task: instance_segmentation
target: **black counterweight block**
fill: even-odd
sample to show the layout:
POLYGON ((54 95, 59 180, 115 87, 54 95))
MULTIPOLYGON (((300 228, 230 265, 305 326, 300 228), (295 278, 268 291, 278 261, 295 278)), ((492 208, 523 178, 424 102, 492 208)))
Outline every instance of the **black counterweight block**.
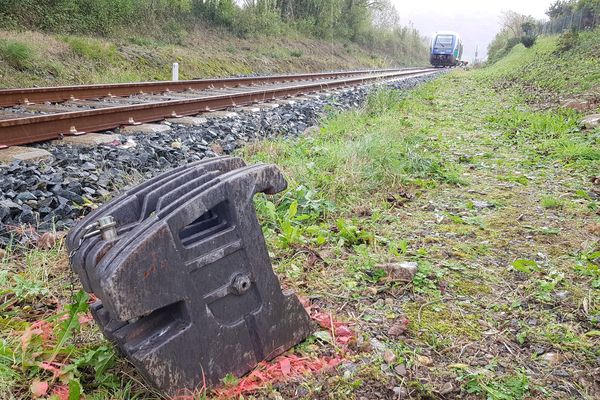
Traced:
POLYGON ((288 184, 274 165, 247 166, 238 158, 224 157, 199 162, 165 173, 125 193, 83 220, 71 232, 68 239, 73 269, 80 277, 86 290, 94 293, 99 299, 92 307, 92 313, 104 333, 153 385, 168 395, 175 395, 181 390, 193 390, 205 381, 210 385, 217 385, 229 372, 241 377, 261 361, 275 357, 306 338, 312 330, 310 318, 295 295, 283 292, 273 271, 253 202, 253 196, 259 192, 274 194, 285 189, 288 184), (115 235, 105 235, 100 226, 99 232, 89 232, 95 221, 110 215, 116 220, 115 235))

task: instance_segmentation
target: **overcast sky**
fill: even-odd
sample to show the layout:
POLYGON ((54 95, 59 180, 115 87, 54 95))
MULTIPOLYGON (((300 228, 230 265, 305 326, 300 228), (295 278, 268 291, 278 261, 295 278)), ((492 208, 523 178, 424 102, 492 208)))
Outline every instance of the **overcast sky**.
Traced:
POLYGON ((485 57, 488 45, 500 29, 499 21, 503 10, 511 10, 538 18, 545 18, 545 12, 553 0, 392 0, 400 14, 402 26, 411 23, 425 36, 432 37, 435 31, 442 30, 449 30, 456 31, 462 36, 465 49, 465 57, 470 60, 474 57, 476 46, 479 45, 479 58, 485 57))

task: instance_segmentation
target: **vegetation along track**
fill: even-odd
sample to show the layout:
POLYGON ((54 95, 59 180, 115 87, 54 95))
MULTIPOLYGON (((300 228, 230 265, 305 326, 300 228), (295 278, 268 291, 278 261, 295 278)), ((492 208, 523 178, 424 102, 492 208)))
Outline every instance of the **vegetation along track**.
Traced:
POLYGON ((282 75, 266 77, 237 78, 167 82, 149 82, 125 84, 91 85, 50 88, 37 88, 0 90, 0 106, 7 107, 0 111, 0 148, 60 138, 66 135, 75 135, 114 128, 124 125, 161 120, 166 117, 177 117, 296 95, 343 87, 359 85, 431 73, 436 70, 430 68, 354 71, 294 75, 282 75))

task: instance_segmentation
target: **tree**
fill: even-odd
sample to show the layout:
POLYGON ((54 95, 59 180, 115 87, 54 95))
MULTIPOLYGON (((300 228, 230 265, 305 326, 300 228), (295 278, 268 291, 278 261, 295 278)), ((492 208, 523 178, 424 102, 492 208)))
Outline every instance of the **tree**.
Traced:
POLYGON ((570 15, 573 11, 575 4, 575 0, 556 0, 549 8, 546 12, 546 15, 552 19, 556 19, 562 16, 566 15, 570 15))
POLYGON ((526 22, 522 24, 523 35, 521 38, 521 43, 527 48, 532 47, 535 43, 537 39, 537 34, 536 30, 538 25, 532 20, 526 22))
POLYGON ((511 10, 503 12, 502 19, 502 24, 503 30, 507 30, 512 33, 513 37, 519 38, 524 35, 523 25, 534 18, 518 13, 511 10))
POLYGON ((400 18, 397 10, 395 6, 388 0, 386 1, 381 1, 379 6, 372 9, 372 16, 373 24, 376 28, 384 30, 391 30, 399 26, 400 26, 400 18))

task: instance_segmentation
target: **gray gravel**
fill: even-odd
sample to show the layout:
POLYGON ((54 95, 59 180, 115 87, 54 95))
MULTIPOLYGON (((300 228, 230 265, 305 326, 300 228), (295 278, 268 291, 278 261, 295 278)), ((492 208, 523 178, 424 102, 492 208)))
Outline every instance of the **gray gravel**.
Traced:
MULTIPOLYGON (((309 127, 317 124, 319 119, 328 112, 344 110, 361 106, 370 88, 363 87, 340 92, 328 98, 314 99, 255 113, 239 113, 236 118, 212 119, 199 127, 186 127, 173 125, 173 130, 167 134, 123 136, 122 140, 110 144, 88 147, 44 143, 36 146, 48 150, 53 156, 52 161, 35 164, 16 162, 9 165, 0 165, 0 248, 18 244, 23 245, 36 239, 40 232, 65 230, 72 226, 75 220, 89 212, 92 206, 106 201, 121 188, 151 177, 161 172, 185 163, 218 155, 214 152, 219 146, 224 154, 228 154, 249 142, 280 137, 294 138, 300 135, 309 127)), ((400 90, 406 90, 426 81, 433 79, 435 75, 425 77, 409 78, 388 85, 400 90)))

